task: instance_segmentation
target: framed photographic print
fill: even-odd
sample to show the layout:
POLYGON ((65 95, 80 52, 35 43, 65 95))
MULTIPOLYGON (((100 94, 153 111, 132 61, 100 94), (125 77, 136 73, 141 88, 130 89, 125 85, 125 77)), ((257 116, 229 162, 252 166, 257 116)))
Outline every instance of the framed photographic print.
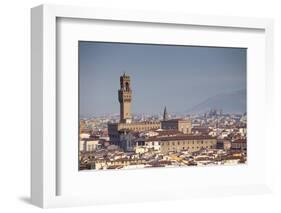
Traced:
POLYGON ((247 130, 246 95, 246 48, 212 47, 173 45, 167 45, 79 41, 79 128, 80 134, 79 147, 79 170, 90 170, 123 169, 214 165, 235 165, 247 163, 247 130), (120 72, 124 67, 131 72, 120 72), (169 113, 167 109, 174 109, 169 113))
POLYGON ((272 100, 271 96, 273 72, 272 53, 273 42, 272 35, 273 26, 272 20, 266 19, 202 16, 194 16, 183 14, 166 14, 136 11, 104 10, 89 8, 44 5, 32 9, 32 154, 31 193, 32 203, 42 207, 50 207, 125 202, 137 202, 147 200, 179 199, 197 196, 204 196, 263 193, 270 192, 271 175, 270 162, 270 136, 268 127, 271 119, 272 100))

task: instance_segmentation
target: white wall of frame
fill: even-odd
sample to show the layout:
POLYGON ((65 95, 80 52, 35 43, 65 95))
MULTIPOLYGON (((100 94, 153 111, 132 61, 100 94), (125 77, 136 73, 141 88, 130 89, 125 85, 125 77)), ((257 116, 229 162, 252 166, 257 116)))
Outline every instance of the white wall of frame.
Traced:
MULTIPOLYGON (((1 29, 1 47, 0 51, 2 70, 1 68, 0 88, 2 100, 0 105, 2 142, 5 142, 5 148, 0 155, 2 170, 1 168, 0 185, 1 212, 19 211, 24 212, 36 212, 41 210, 29 204, 30 174, 30 113, 29 109, 30 105, 30 18, 29 9, 43 2, 38 0, 30 0, 24 1, 12 0, 2 2, 0 15, 1 29), (19 127, 16 132, 14 127, 19 127), (16 136, 16 140, 11 139, 16 136), (7 150, 12 150, 12 153, 7 150)), ((181 0, 167 1, 157 0, 153 1, 147 0, 138 1, 82 0, 78 2, 74 0, 47 0, 43 3, 68 4, 86 6, 108 7, 126 9, 132 9, 180 12, 195 14, 207 14, 275 18, 275 43, 274 47, 275 59, 275 67, 274 90, 273 95, 275 99, 274 111, 270 112, 275 116, 271 125, 274 130, 271 136, 272 140, 279 140, 281 114, 279 109, 281 108, 281 87, 281 72, 281 63, 278 59, 281 54, 281 25, 280 2, 276 0, 247 1, 243 0, 232 0, 228 1, 220 0, 206 1, 202 0, 190 1, 181 0)), ((273 149, 273 168, 275 168, 274 177, 275 189, 273 195, 251 196, 231 196, 223 198, 197 198, 181 201, 167 201, 163 202, 114 205, 76 208, 67 209, 68 212, 86 211, 107 212, 119 211, 124 212, 143 212, 147 210, 160 212, 182 211, 186 210, 200 212, 225 212, 225 208, 230 212, 250 211, 261 212, 275 212, 280 211, 281 187, 281 174, 280 167, 277 162, 280 162, 280 143, 276 143, 273 149)), ((53 208, 52 212, 60 212, 66 210, 53 208)))
MULTIPOLYGON (((168 194, 174 194, 174 197, 184 197, 184 192, 190 196, 197 187, 201 188, 208 187, 210 193, 211 188, 236 185, 236 192, 241 185, 255 185, 257 192, 260 184, 264 184, 267 177, 266 170, 265 151, 267 147, 263 142, 268 140, 265 134, 266 97, 265 64, 265 31, 260 29, 241 29, 210 27, 182 26, 172 27, 168 25, 144 24, 117 22, 110 22, 61 18, 57 20, 57 44, 59 65, 57 71, 60 77, 56 80, 61 83, 58 90, 61 101, 58 105, 60 113, 57 114, 59 122, 58 129, 60 137, 57 142, 60 148, 59 153, 59 167, 60 173, 57 177, 59 182, 57 191, 59 195, 78 195, 82 196, 88 194, 92 196, 98 195, 95 200, 103 203, 106 199, 116 202, 133 200, 136 195, 138 200, 143 199, 161 200, 170 197, 168 194), (116 171, 95 171, 77 172, 78 164, 77 130, 78 106, 78 40, 87 41, 100 41, 165 44, 232 47, 247 48, 247 84, 248 156, 247 165, 234 167, 218 167, 183 168, 116 171), (103 182, 107 182, 106 187, 112 190, 110 194, 105 189, 103 182), (119 192, 123 194, 122 200, 117 199, 119 192), (256 134, 258 131, 264 134, 256 134), (159 194, 158 190, 164 192, 159 194)), ((204 194, 203 189, 200 194, 204 194)))

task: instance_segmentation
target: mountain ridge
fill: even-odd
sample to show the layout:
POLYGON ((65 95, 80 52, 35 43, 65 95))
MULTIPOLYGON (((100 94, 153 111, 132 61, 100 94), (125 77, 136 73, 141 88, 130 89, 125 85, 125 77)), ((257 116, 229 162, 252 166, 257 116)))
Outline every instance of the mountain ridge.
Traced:
POLYGON ((224 113, 245 113, 246 111, 246 89, 242 89, 240 90, 236 90, 231 92, 221 93, 210 97, 206 99, 192 107, 187 110, 186 112, 191 113, 203 113, 208 111, 211 109, 222 109, 224 113))

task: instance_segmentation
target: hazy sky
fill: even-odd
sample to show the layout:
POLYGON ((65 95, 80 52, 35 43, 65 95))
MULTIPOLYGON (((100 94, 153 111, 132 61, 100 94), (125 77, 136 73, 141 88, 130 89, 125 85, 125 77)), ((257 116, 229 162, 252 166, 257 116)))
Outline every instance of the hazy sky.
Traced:
POLYGON ((125 72, 131 77, 132 99, 132 113, 161 113, 166 105, 169 112, 183 112, 203 101, 208 98, 221 93, 229 92, 246 88, 246 49, 234 48, 217 48, 161 45, 126 44, 122 43, 79 42, 80 111, 80 115, 99 115, 111 113, 119 113, 118 91, 119 87, 119 77, 125 72))

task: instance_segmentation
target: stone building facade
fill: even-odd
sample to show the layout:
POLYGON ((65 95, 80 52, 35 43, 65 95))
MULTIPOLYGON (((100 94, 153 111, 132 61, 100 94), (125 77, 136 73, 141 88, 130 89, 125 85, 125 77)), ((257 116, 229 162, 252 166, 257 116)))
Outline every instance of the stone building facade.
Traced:
POLYGON ((231 142, 231 149, 234 150, 247 150, 247 140, 245 139, 238 139, 231 142))
POLYGON ((217 145, 217 139, 213 137, 209 136, 199 136, 183 134, 182 135, 166 137, 152 137, 147 139, 146 142, 150 142, 159 144, 161 153, 165 154, 171 151, 179 152, 180 151, 184 151, 195 152, 200 150, 201 149, 215 149, 217 145))
POLYGON ((164 118, 162 122, 161 120, 161 128, 165 130, 177 130, 184 133, 185 134, 191 134, 192 126, 192 125, 190 120, 178 119, 174 119, 166 120, 164 118))
POLYGON ((161 125, 160 122, 135 122, 131 123, 109 123, 108 126, 108 131, 110 139, 110 141, 116 144, 120 141, 120 133, 124 130, 134 131, 138 132, 152 130, 160 129, 161 125))

